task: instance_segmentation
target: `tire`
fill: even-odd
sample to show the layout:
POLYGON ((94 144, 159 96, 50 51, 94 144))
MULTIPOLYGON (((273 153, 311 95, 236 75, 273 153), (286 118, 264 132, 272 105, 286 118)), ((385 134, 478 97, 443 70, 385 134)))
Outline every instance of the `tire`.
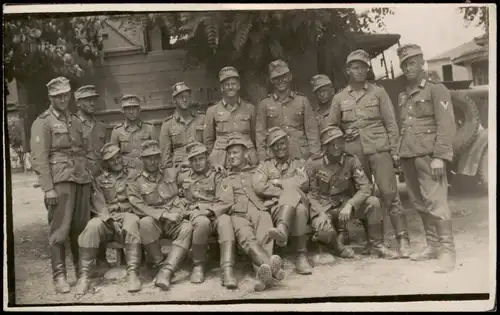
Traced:
POLYGON ((488 178, 489 174, 488 173, 488 148, 487 146, 483 153, 478 166, 478 172, 479 178, 481 183, 480 183, 484 191, 488 192, 488 178))
POLYGON ((468 97, 464 91, 456 90, 450 91, 457 127, 457 131, 453 141, 453 146, 454 152, 459 152, 471 144, 474 140, 480 125, 480 116, 479 111, 473 100, 468 97))

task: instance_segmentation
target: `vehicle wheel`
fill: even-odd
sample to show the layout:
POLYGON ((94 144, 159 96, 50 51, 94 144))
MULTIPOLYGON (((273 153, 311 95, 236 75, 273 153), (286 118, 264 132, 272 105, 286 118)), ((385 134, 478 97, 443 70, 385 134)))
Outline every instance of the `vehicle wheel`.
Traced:
POLYGON ((478 166, 478 173, 480 181, 481 181, 481 185, 486 192, 488 191, 488 149, 487 147, 484 151, 478 166))
POLYGON ((468 146, 474 139, 478 131, 480 124, 480 116, 479 111, 474 101, 467 96, 464 92, 465 91, 453 90, 451 92, 451 99, 453 106, 456 124, 457 124, 457 131, 453 141, 453 148, 456 153, 468 146))

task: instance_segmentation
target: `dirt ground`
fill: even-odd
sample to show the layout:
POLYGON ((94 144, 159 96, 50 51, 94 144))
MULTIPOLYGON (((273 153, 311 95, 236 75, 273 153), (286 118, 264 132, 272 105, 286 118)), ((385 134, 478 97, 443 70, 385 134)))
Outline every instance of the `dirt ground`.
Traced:
MULTIPOLYGON (((13 177, 13 221, 15 244, 15 262, 8 261, 15 264, 16 294, 16 304, 101 303, 172 301, 242 299, 293 298, 339 296, 422 294, 445 293, 485 293, 489 291, 488 201, 485 194, 476 193, 467 195, 450 196, 450 205, 454 213, 454 229, 457 252, 457 269, 449 274, 436 274, 432 272, 437 261, 423 262, 414 262, 407 260, 385 260, 367 257, 357 261, 337 259, 332 263, 315 266, 313 274, 309 276, 295 275, 290 257, 285 256, 286 280, 272 289, 261 293, 253 292, 253 273, 250 267, 242 261, 237 264, 237 277, 239 281, 239 290, 229 291, 221 287, 217 262, 212 263, 214 268, 209 272, 205 283, 198 285, 190 284, 189 279, 190 262, 186 261, 184 268, 176 274, 174 286, 169 292, 163 292, 153 286, 151 282, 152 278, 145 269, 140 271, 144 290, 133 294, 127 292, 125 278, 113 280, 100 277, 93 279, 95 291, 77 299, 73 294, 55 295, 52 285, 49 251, 47 245, 47 214, 42 202, 43 195, 40 189, 33 188, 34 177, 16 173, 13 177)), ((424 244, 424 238, 421 231, 421 221, 414 211, 409 209, 406 194, 401 193, 408 215, 413 250, 419 250, 424 244)), ((74 285, 76 281, 70 257, 68 254, 67 262, 69 283, 74 285)), ((355 242, 364 242, 360 227, 354 227, 351 232, 355 242)), ((387 224, 386 238, 388 243, 394 247, 392 228, 387 224)), ((108 255, 112 261, 112 251, 108 250, 108 255)))

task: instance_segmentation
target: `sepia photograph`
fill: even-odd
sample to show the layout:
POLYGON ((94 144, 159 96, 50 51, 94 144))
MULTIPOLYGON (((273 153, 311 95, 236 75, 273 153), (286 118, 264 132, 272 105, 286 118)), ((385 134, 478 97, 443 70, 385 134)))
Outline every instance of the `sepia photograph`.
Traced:
POLYGON ((157 310, 241 310, 396 311, 495 310, 496 297, 496 5, 448 4, 130 4, 3 4, 4 150, 4 310, 157 310))

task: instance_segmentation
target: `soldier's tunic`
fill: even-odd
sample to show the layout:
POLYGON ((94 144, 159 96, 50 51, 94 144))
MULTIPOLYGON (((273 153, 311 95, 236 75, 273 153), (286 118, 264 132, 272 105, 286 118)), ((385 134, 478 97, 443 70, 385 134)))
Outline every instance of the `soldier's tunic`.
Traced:
POLYGON ((439 158, 450 163, 453 158, 452 140, 456 132, 456 127, 453 108, 449 91, 443 84, 433 82, 427 79, 422 79, 420 84, 414 89, 401 92, 399 96, 399 102, 402 124, 402 136, 400 150, 401 162, 410 199, 418 211, 425 212, 441 220, 451 220, 451 214, 447 201, 447 176, 442 176, 440 181, 433 180, 430 165, 433 158, 439 158))
POLYGON ((392 103, 385 89, 370 83, 366 83, 359 95, 349 86, 334 96, 328 119, 328 125, 336 125, 344 130, 346 141, 346 152, 356 155, 361 162, 365 173, 371 182, 373 175, 381 193, 381 199, 388 208, 391 215, 402 214, 403 207, 398 194, 396 172, 391 155, 396 155, 399 134, 392 103))
POLYGON ((87 153, 84 142, 82 121, 76 116, 70 113, 66 116, 51 107, 34 120, 31 130, 31 142, 32 166, 39 178, 39 182, 43 191, 54 189, 58 195, 58 204, 53 207, 46 206, 48 210, 49 232, 49 244, 63 244, 69 235, 72 247, 77 247, 78 236, 85 227, 90 218, 89 201, 91 193, 91 176, 85 157, 87 153))
POLYGON ((134 212, 140 219, 140 229, 141 241, 145 245, 155 242, 163 235, 173 240, 173 244, 185 249, 189 250, 191 244, 192 230, 192 226, 190 222, 185 220, 178 224, 163 219, 162 214, 166 212, 185 214, 185 210, 178 197, 178 189, 176 181, 176 175, 174 169, 167 169, 164 173, 150 174, 146 171, 138 172, 127 185, 126 190, 127 195, 134 212))
POLYGON ((316 113, 316 117, 320 131, 327 127, 328 123, 328 118, 330 110, 329 102, 328 105, 321 105, 317 108, 316 113))
POLYGON ((92 184, 91 210, 95 217, 89 221, 85 229, 79 236, 79 246, 87 248, 98 248, 102 242, 116 241, 122 243, 140 243, 139 224, 139 217, 134 214, 126 195, 126 184, 132 175, 132 171, 128 169, 124 169, 121 173, 115 174, 105 171, 94 180, 92 184))
POLYGON ((266 140, 269 129, 273 127, 280 127, 289 135, 290 143, 290 151, 293 157, 303 158, 305 161, 312 154, 319 153, 320 148, 318 124, 313 110, 307 97, 301 94, 292 91, 289 96, 281 102, 274 93, 261 100, 257 108, 256 133, 256 141, 259 158, 262 161, 271 156, 266 144, 266 140))
POLYGON ((198 112, 194 114, 186 121, 176 110, 174 114, 167 118, 162 125, 159 138, 159 143, 162 154, 162 169, 171 167, 175 167, 181 164, 187 163, 186 158, 186 145, 194 141, 203 142, 203 132, 205 125, 205 114, 202 112, 198 112))
POLYGON ((308 160, 306 167, 310 185, 308 194, 310 203, 310 211, 311 225, 316 232, 319 224, 319 213, 325 213, 335 221, 338 216, 340 211, 348 201, 353 207, 355 218, 368 220, 368 224, 377 224, 381 222, 382 218, 380 210, 381 205, 379 199, 371 195, 372 187, 364 172, 361 164, 359 160, 356 156, 344 153, 339 162, 335 163, 329 162, 326 155, 317 155, 308 160))
POLYGON ((180 195, 183 195, 182 201, 187 211, 191 216, 191 221, 193 225, 193 245, 198 244, 206 244, 208 241, 208 237, 211 233, 217 235, 219 242, 235 242, 233 226, 229 215, 227 213, 233 204, 218 201, 216 197, 216 191, 220 184, 221 179, 221 175, 211 168, 204 174, 198 175, 191 169, 181 172, 178 177, 178 184, 180 188, 180 195), (200 211, 204 211, 209 210, 213 215, 209 217, 197 215, 200 211))
POLYGON ((130 125, 126 120, 112 130, 110 142, 119 146, 123 155, 123 159, 126 166, 136 169, 142 169, 143 165, 141 159, 140 159, 141 143, 146 140, 158 140, 155 129, 153 125, 145 122, 139 121, 137 125, 136 124, 130 125))
POLYGON ((306 228, 309 217, 309 211, 308 213, 309 204, 307 196, 304 192, 308 190, 309 181, 305 172, 305 160, 297 158, 291 158, 282 165, 274 158, 265 161, 258 166, 253 178, 253 186, 256 194, 266 200, 272 200, 273 204, 270 211, 274 223, 277 224, 281 217, 281 206, 288 205, 296 208, 295 216, 290 227, 290 232, 292 236, 301 236, 306 234, 306 228), (275 186, 270 182, 273 180, 281 180, 283 188, 275 186), (304 172, 297 172, 300 168, 304 172))
POLYGON ((255 193, 252 186, 252 179, 255 171, 255 167, 247 166, 242 169, 241 172, 230 172, 226 178, 222 179, 220 187, 216 192, 216 195, 219 200, 225 203, 234 204, 229 211, 234 229, 237 243, 247 255, 249 253, 250 244, 256 243, 260 244, 266 251, 270 255, 272 255, 274 243, 272 239, 268 237, 268 231, 274 226, 269 212, 269 208, 255 193))
POLYGON ((223 99, 216 104, 208 108, 205 120, 206 127, 203 134, 205 144, 210 153, 209 158, 212 164, 226 165, 226 152, 225 148, 228 142, 230 134, 239 133, 247 142, 247 148, 249 148, 248 156, 250 164, 254 165, 258 164, 257 156, 254 143, 255 113, 254 105, 244 100, 240 99, 235 107, 231 108, 223 99))
POLYGON ((100 151, 106 142, 106 126, 103 122, 98 120, 94 118, 88 119, 82 116, 77 116, 82 120, 83 130, 83 134, 87 147, 87 159, 89 163, 89 167, 93 175, 95 176, 99 175, 102 170, 102 164, 100 160, 100 151))

